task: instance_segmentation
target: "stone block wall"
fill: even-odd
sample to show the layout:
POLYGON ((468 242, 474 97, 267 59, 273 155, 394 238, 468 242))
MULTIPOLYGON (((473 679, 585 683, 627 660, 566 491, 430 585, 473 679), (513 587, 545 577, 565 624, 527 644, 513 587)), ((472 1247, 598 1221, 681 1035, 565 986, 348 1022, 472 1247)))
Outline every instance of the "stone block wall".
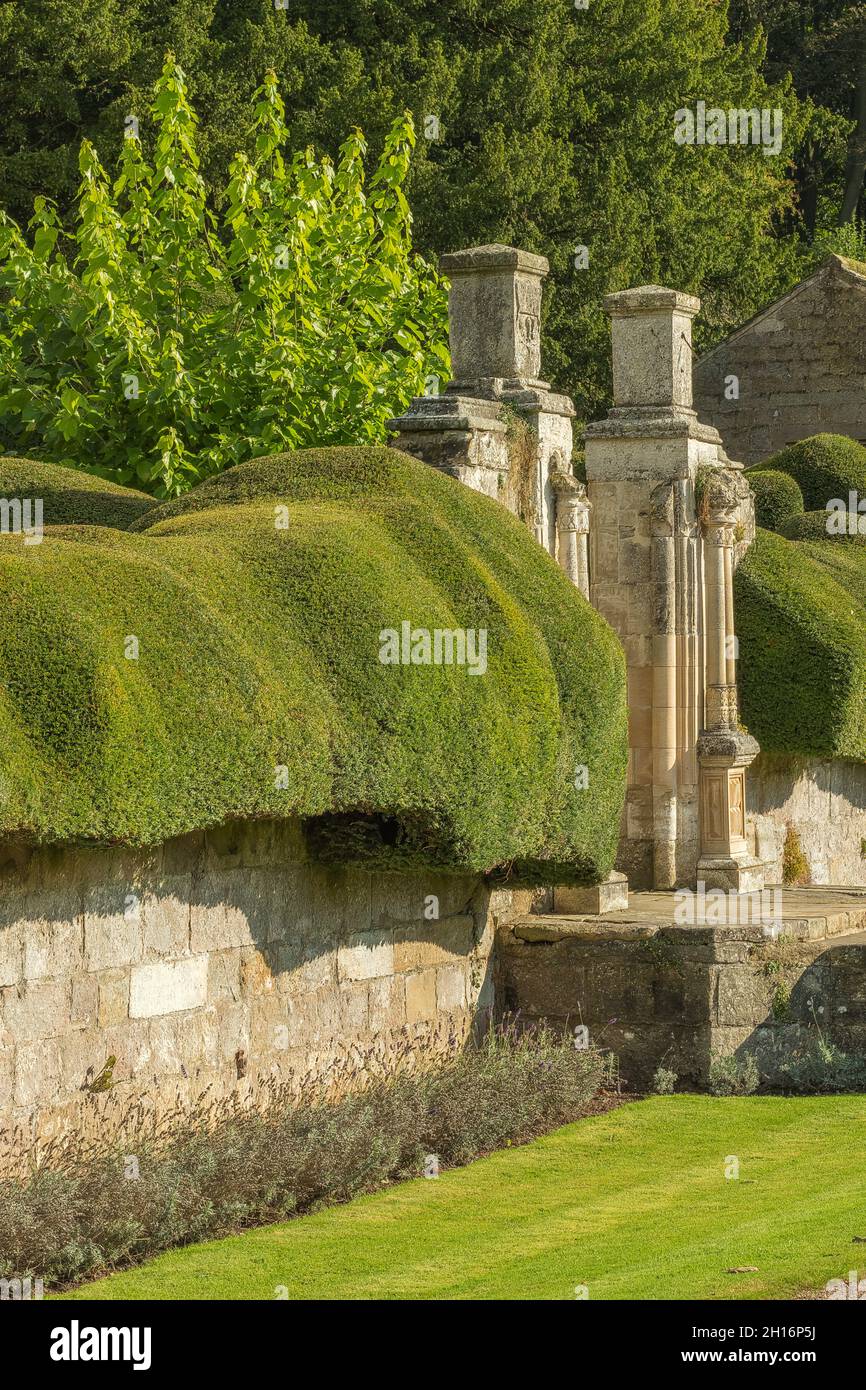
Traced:
POLYGON ((298 824, 259 821, 183 837, 149 851, 103 848, 29 849, 0 845, 0 1130, 42 1135, 83 1127, 110 1094, 114 1114, 128 1101, 142 1100, 155 1111, 192 1104, 208 1086, 214 1100, 235 1093, 250 1099, 266 1078, 288 1080, 323 1071, 354 1048, 361 1069, 365 1050, 421 1049, 434 1033, 460 1041, 492 1003, 493 911, 507 912, 508 894, 493 895, 477 877, 336 870, 309 861, 298 824), (95 1093, 87 1089, 108 1065, 110 1086, 95 1093), (439 918, 427 917, 436 898, 439 918))
POLYGON ((820 432, 838 433, 866 441, 866 278, 840 257, 833 256, 814 274, 694 364, 694 399, 701 418, 712 423, 721 433, 727 453, 748 465, 758 463, 786 445, 820 432), (726 399, 727 378, 737 377, 739 397, 726 399))
POLYGON ((621 1075, 633 1090, 648 1089, 655 1070, 662 1063, 676 1072, 682 1083, 706 1087, 714 1055, 756 1053, 766 1068, 816 1033, 816 1025, 843 1050, 866 1056, 866 945, 834 944, 832 937, 820 940, 766 939, 758 927, 674 927, 657 930, 624 925, 577 931, 565 924, 562 930, 527 929, 527 921, 501 927, 497 943, 502 999, 506 1007, 520 1007, 522 1017, 570 1030, 585 1024, 590 1041, 617 1054, 621 1075))
POLYGON ((755 838, 755 853, 764 863, 767 883, 782 883, 782 858, 788 827, 795 829, 809 867, 809 882, 817 885, 866 886, 866 765, 848 760, 793 759, 763 753, 753 764, 747 784, 747 806, 749 822, 755 838))

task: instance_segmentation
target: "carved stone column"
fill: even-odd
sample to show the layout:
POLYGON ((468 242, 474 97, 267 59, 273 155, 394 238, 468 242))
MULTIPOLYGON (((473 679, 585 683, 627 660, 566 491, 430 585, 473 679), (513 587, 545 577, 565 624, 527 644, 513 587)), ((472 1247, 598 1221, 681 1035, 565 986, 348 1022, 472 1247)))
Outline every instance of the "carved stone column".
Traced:
POLYGON ((700 772, 700 830, 701 856, 697 867, 698 879, 709 887, 750 893, 763 887, 763 867, 750 853, 746 837, 746 808, 745 771, 760 750, 755 740, 739 728, 735 679, 735 644, 733 598, 733 553, 740 495, 738 479, 723 469, 710 479, 705 500, 704 548, 704 571, 706 602, 706 661, 707 673, 705 726, 698 741, 700 772))
POLYGON ((736 727, 727 637, 732 630, 730 529, 703 541, 698 517, 699 481, 723 472, 732 479, 730 519, 745 539, 752 525, 741 465, 728 461, 716 430, 700 422, 692 406, 692 321, 700 306, 698 299, 661 286, 645 286, 608 296, 604 304, 612 318, 614 406, 605 420, 591 423, 586 430, 587 492, 593 509, 590 536, 591 600, 621 637, 628 665, 630 763, 626 805, 617 867, 627 872, 633 887, 664 888, 695 883, 701 858, 699 736, 711 726, 704 709, 725 710, 724 728, 736 727))
POLYGON ((550 470, 550 480, 555 496, 555 510, 557 541, 557 558, 561 567, 587 600, 590 596, 589 579, 588 540, 590 521, 590 509, 584 485, 574 478, 572 474, 564 471, 555 464, 550 470))

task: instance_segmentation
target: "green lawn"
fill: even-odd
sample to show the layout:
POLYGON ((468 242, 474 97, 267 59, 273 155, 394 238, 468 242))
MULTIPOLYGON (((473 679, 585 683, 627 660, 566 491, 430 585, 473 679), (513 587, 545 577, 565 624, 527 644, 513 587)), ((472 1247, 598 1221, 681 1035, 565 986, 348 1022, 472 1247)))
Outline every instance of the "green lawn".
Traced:
POLYGON ((866 1248, 851 1243, 855 1235, 866 1236, 866 1097, 736 1099, 678 1096, 648 1099, 572 1125, 527 1146, 508 1150, 431 1180, 419 1179, 291 1222, 168 1253, 143 1267, 84 1287, 67 1297, 87 1299, 396 1299, 574 1299, 576 1285, 588 1285, 590 1299, 781 1298, 866 1268, 866 1248), (727 1156, 739 1158, 739 1181, 724 1178, 727 1156), (729 1275, 729 1266, 757 1265, 758 1274, 729 1275))

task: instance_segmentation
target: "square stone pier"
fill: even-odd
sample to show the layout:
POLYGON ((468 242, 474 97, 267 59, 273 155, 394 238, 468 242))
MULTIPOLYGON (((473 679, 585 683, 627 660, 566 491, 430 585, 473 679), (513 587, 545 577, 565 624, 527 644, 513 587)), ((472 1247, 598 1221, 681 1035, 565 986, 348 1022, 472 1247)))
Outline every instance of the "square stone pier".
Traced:
POLYGON ((693 896, 693 922, 685 921, 689 899, 684 893, 640 892, 631 895, 629 907, 599 915, 575 913, 519 913, 498 928, 499 998, 505 1010, 516 1006, 525 1021, 542 1020, 616 1054, 625 1083, 636 1091, 649 1089, 655 1069, 662 1064, 677 1073, 680 1087, 706 1087, 714 1059, 734 1054, 741 1059, 754 1054, 762 1072, 770 1072, 820 1035, 847 1052, 866 1053, 866 889, 811 887, 764 890, 763 898, 719 891, 693 896))

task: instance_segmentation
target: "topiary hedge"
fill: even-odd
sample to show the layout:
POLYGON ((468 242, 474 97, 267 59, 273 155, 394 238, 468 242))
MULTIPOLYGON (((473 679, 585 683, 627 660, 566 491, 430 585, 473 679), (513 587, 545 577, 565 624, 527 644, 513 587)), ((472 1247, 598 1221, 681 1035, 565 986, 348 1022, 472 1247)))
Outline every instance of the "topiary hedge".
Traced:
POLYGON ((777 532, 784 520, 804 511, 803 495, 797 482, 786 473, 772 469, 761 468, 747 471, 746 476, 755 498, 755 514, 757 526, 777 532))
POLYGON ((778 528, 780 534, 791 540, 838 541, 853 541, 860 544, 866 539, 866 535, 842 533, 828 532, 828 521, 831 515, 825 510, 811 511, 788 517, 778 528))
POLYGON ((44 525, 78 523, 124 529, 155 505, 154 499, 146 494, 82 472, 50 463, 38 463, 22 457, 0 457, 0 498, 42 499, 44 525))
POLYGON ((755 541, 736 571, 735 607, 740 648, 738 671, 742 717, 765 751, 849 758, 866 762, 866 550, 859 546, 842 546, 828 538, 810 543, 790 541, 760 528, 755 541))
POLYGON ((832 499, 839 498, 847 503, 849 490, 866 497, 866 448, 855 440, 842 435, 818 434, 788 446, 761 464, 761 470, 781 471, 791 477, 799 484, 806 511, 825 510, 832 499))
POLYGON ((616 637, 521 524, 502 507, 404 454, 385 448, 333 448, 255 460, 138 520, 135 534, 83 526, 58 527, 29 548, 17 536, 0 537, 0 737, 4 751, 0 830, 50 840, 87 839, 145 844, 237 817, 301 815, 343 862, 411 863, 502 872, 526 879, 581 882, 601 878, 614 863, 627 757, 624 659, 616 637), (487 629, 487 674, 472 675, 468 666, 381 663, 382 631, 417 629, 487 629))

